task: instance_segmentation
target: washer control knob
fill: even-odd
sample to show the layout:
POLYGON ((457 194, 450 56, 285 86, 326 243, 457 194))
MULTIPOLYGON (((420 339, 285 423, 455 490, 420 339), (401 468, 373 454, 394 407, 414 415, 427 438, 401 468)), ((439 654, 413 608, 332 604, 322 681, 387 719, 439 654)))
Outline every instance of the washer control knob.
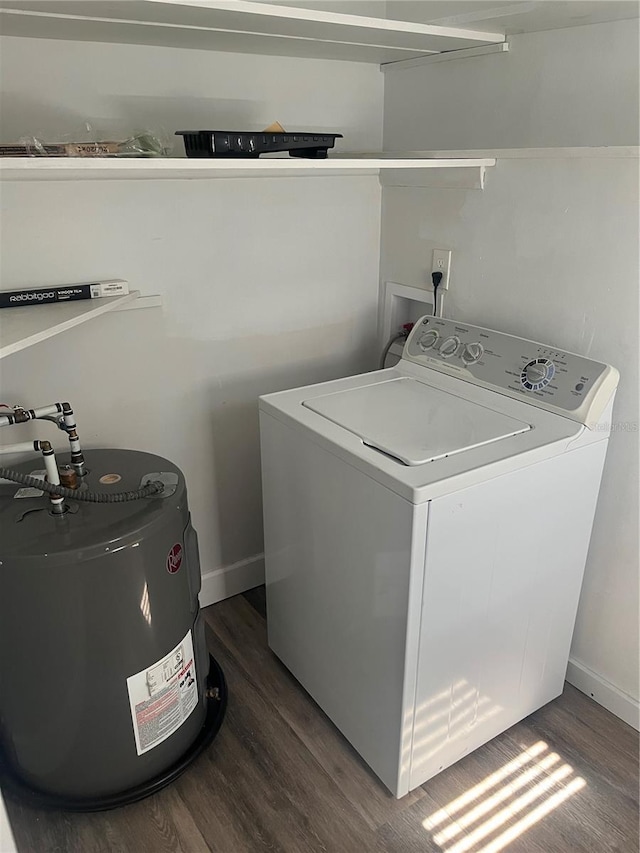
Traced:
POLYGON ((440 355, 444 358, 450 358, 456 353, 460 344, 460 339, 456 336, 451 336, 446 338, 440 347, 439 350, 440 355))
POLYGON ((439 333, 434 328, 423 333, 420 337, 418 341, 418 345, 421 350, 425 351, 433 347, 439 338, 439 333))
POLYGON ((477 362, 482 356, 484 352, 483 346, 478 342, 474 342, 465 345, 462 355, 462 361, 467 365, 471 365, 477 362))
POLYGON ((538 391, 545 387, 553 378, 555 374, 555 366, 553 362, 544 358, 538 358, 530 361, 525 365, 521 373, 521 383, 526 390, 531 390, 538 391))
POLYGON ((536 363, 527 365, 525 372, 526 379, 531 383, 536 384, 542 381, 546 378, 547 372, 546 368, 542 365, 536 363))

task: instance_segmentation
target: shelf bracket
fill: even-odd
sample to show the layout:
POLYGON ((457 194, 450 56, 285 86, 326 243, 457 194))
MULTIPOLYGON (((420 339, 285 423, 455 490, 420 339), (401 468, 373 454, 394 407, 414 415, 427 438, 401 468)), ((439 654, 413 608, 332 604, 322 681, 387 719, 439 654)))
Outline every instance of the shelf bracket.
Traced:
POLYGON ((428 55, 411 58, 392 61, 381 64, 381 71, 386 72, 392 70, 410 69, 416 67, 437 62, 470 58, 491 54, 509 52, 509 43, 505 41, 501 43, 476 47, 445 51, 428 55))
POLYGON ((467 189, 484 189, 486 168, 483 164, 474 167, 416 170, 380 170, 380 182, 382 187, 413 187, 467 189))

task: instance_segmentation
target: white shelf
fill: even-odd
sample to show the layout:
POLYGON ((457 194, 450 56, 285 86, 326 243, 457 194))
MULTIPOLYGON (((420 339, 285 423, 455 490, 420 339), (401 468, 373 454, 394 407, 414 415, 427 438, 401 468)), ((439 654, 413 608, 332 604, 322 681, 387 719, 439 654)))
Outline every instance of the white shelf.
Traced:
POLYGON ((68 158, 0 158, 0 179, 16 181, 82 180, 201 179, 251 177, 283 177, 357 175, 375 175, 387 170, 399 172, 452 169, 479 172, 496 163, 494 158, 432 158, 420 156, 409 158, 379 155, 359 156, 334 156, 324 160, 307 160, 294 158, 227 159, 188 159, 184 158, 146 159, 68 158))
POLYGON ((0 0, 1 31, 6 35, 46 38, 156 45, 184 48, 217 50, 383 63, 448 51, 464 49, 505 42, 503 34, 281 6, 244 0, 121 0, 115 3, 110 0, 0 0))
POLYGON ((156 306, 160 304, 159 297, 140 297, 139 292, 135 291, 122 296, 58 303, 46 306, 0 309, 0 358, 8 356, 63 332, 110 311, 115 310, 156 306))

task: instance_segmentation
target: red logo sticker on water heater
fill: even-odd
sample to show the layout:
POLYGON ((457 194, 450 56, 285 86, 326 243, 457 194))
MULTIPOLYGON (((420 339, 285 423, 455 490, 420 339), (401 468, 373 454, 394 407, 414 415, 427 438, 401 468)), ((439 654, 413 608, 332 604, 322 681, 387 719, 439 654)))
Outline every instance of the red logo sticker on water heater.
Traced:
POLYGON ((170 550, 167 557, 167 571, 172 574, 177 573, 181 567, 183 556, 183 548, 180 543, 176 543, 170 550))

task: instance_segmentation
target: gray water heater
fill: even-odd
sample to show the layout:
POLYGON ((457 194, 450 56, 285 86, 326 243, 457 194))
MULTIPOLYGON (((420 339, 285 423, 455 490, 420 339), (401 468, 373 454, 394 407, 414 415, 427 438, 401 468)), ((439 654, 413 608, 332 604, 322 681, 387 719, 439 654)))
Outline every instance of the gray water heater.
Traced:
MULTIPOLYGON (((0 486, 0 746, 5 784, 37 802, 72 809, 102 809, 130 802, 156 791, 176 777, 213 739, 225 712, 226 690, 221 670, 206 649, 203 618, 199 611, 200 571, 196 533, 190 520, 185 480, 180 470, 168 460, 145 452, 107 449, 87 451, 84 472, 60 507, 52 506, 50 498, 38 489, 4 481, 0 486), (162 491, 136 500, 99 503, 76 499, 84 492, 107 494, 135 491, 150 482, 162 482, 162 491)), ((15 467, 16 472, 43 478, 38 459, 15 467)))

